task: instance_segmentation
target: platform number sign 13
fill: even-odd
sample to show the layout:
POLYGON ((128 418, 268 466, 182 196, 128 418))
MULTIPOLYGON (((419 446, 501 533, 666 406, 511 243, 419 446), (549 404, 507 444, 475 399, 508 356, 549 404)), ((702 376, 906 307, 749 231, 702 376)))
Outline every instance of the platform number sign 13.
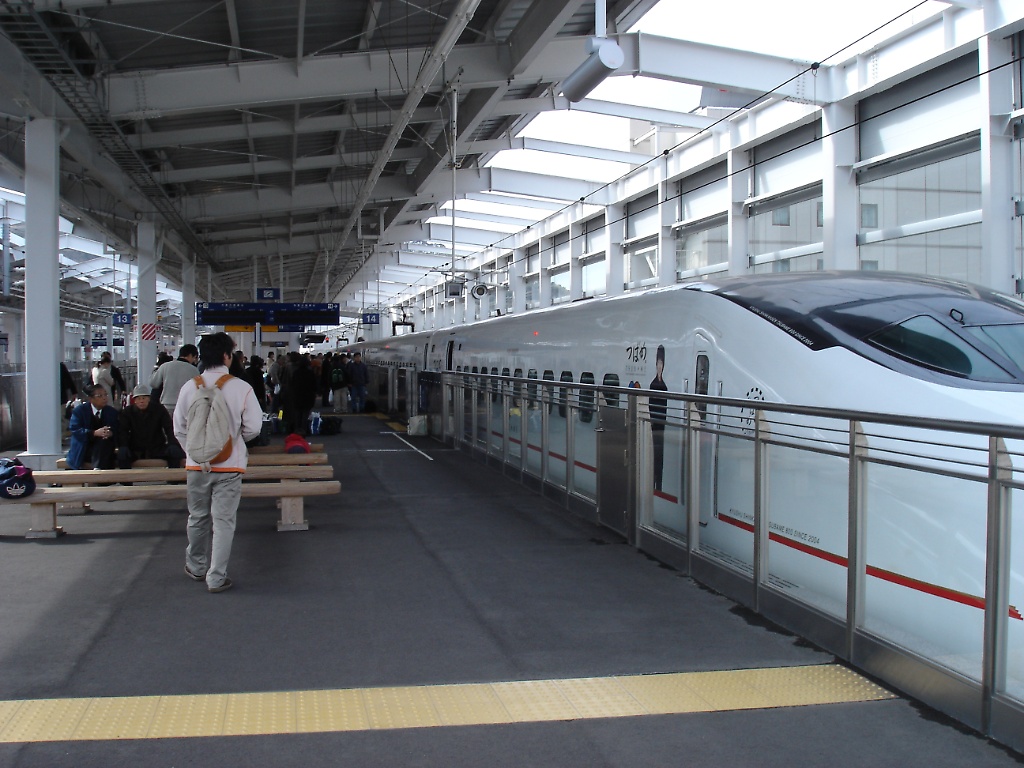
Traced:
POLYGON ((380 313, 373 312, 375 313, 362 313, 362 324, 367 325, 373 325, 380 324, 380 313))
POLYGON ((119 326, 130 326, 132 323, 132 315, 129 313, 114 313, 112 316, 112 325, 119 326))

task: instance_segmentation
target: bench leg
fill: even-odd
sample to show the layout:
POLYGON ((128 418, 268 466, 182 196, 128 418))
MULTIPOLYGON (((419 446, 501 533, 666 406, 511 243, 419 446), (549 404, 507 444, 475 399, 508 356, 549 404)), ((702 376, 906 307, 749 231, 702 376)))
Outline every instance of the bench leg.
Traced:
MULTIPOLYGON (((278 531, 301 531, 308 530, 309 526, 307 521, 304 517, 304 499, 300 496, 294 497, 282 497, 280 500, 281 518, 278 523, 277 528, 278 531)), ((300 481, 281 481, 285 483, 297 483, 300 481)))
POLYGON ((26 539, 56 538, 64 534, 63 528, 56 525, 56 503, 31 503, 31 520, 32 526, 26 535, 26 539))
POLYGON ((83 515, 88 514, 91 510, 89 504, 82 502, 61 502, 56 504, 57 510, 57 514, 66 516, 83 515))

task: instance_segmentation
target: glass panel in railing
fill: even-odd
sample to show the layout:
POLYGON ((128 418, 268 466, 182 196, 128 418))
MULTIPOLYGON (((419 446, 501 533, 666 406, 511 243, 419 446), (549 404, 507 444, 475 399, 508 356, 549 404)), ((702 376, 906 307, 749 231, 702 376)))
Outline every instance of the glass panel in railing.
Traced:
POLYGON ((865 499, 865 629, 893 643, 980 681, 984 616, 987 487, 984 483, 938 474, 938 464, 931 472, 872 464, 868 466, 865 499))
POLYGON ((476 422, 475 444, 477 448, 483 451, 487 451, 488 439, 488 412, 489 398, 483 383, 478 379, 474 385, 473 393, 476 422))
POLYGON ((542 419, 539 400, 535 398, 531 400, 523 400, 522 405, 524 424, 524 444, 526 448, 526 462, 525 471, 538 478, 542 477, 542 442, 543 438, 542 419))
POLYGON ((569 417, 575 419, 573 433, 574 438, 573 451, 573 460, 570 490, 587 499, 596 501, 597 451, 596 429, 598 425, 593 409, 593 392, 586 393, 585 397, 581 397, 576 391, 569 396, 569 417))
MULTIPOLYGON (((521 466, 521 459, 523 440, 522 409, 519 403, 519 398, 509 395, 505 401, 508 408, 508 462, 516 467, 521 466)), ((507 392, 515 393, 511 385, 507 385, 507 392)))
POLYGON ((567 422, 564 404, 559 406, 559 402, 564 403, 564 395, 558 395, 565 390, 556 391, 549 387, 546 391, 546 401, 543 407, 548 410, 548 442, 545 449, 547 453, 547 469, 549 482, 560 487, 564 488, 567 480, 567 422))
POLYGON ((1006 647, 1006 681, 1005 692, 1010 696, 1024 703, 1024 491, 1014 489, 1010 495, 1010 537, 1009 552, 1010 564, 1009 568, 1006 647))
POLYGON ((679 402, 668 403, 667 413, 655 413, 653 417, 641 415, 640 445, 642 465, 639 469, 641 501, 641 509, 646 511, 642 519, 646 525, 685 542, 687 526, 685 508, 686 501, 685 474, 685 431, 682 425, 683 412, 679 402))
POLYGON ((462 441, 471 446, 474 439, 473 426, 474 398, 474 394, 470 386, 466 385, 459 388, 461 395, 460 399, 462 414, 462 441))
POLYGON ((744 573, 752 574, 753 555, 754 491, 754 445, 752 439, 721 434, 718 426, 705 421, 708 431, 702 431, 697 434, 699 449, 699 522, 698 551, 744 573))
POLYGON ((766 490, 766 520, 769 527, 768 562, 768 583, 770 587, 801 603, 808 604, 839 618, 845 618, 846 608, 848 537, 848 458, 814 452, 803 448, 768 445, 765 484, 766 490))

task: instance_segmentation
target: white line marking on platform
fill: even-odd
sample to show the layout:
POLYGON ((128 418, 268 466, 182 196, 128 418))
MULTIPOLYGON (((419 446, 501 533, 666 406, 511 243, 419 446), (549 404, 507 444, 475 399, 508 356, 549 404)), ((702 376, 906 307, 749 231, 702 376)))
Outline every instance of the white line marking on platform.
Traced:
POLYGON ((391 434, 394 436, 410 448, 426 458, 431 461, 435 460, 430 456, 417 448, 402 437, 398 433, 392 432, 391 434))

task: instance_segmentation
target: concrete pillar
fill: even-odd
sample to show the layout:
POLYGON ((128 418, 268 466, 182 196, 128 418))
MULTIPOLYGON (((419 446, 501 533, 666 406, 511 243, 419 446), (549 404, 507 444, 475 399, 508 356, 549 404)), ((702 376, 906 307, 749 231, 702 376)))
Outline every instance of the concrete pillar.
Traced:
POLYGON ((526 250, 521 248, 513 250, 513 259, 509 266, 509 285, 513 292, 513 303, 512 312, 518 314, 524 312, 526 308, 525 274, 526 270, 526 250))
POLYGON ((675 222, 677 214, 676 198, 672 196, 672 183, 662 180, 658 185, 659 214, 658 247, 658 286, 669 286, 676 282, 676 265, 675 238, 673 234, 672 226, 675 222))
POLYGON ((158 259, 156 225, 150 221, 141 221, 137 227, 137 279, 135 331, 136 346, 138 351, 138 381, 147 381, 156 361, 159 338, 143 340, 143 326, 156 324, 156 275, 158 259))
POLYGON ((730 206, 728 212, 728 274, 733 275, 744 275, 753 271, 749 264, 748 227, 748 216, 743 204, 751 194, 751 173, 748 152, 744 150, 730 149, 727 156, 727 166, 730 206))
POLYGON ((55 461, 61 454, 61 427, 59 405, 59 345, 55 341, 60 337, 58 236, 59 214, 59 125, 54 118, 38 118, 28 122, 25 131, 26 249, 25 321, 31 325, 34 343, 26 345, 26 391, 27 449, 25 463, 37 468, 55 468, 55 461))
POLYGON ((605 212, 606 218, 605 234, 606 244, 606 295, 611 296, 624 294, 625 259, 623 243, 626 238, 626 221, 625 206, 621 204, 607 205, 605 212))
POLYGON ((856 182, 852 169, 857 157, 857 139, 854 127, 856 117, 854 104, 834 103, 824 106, 822 114, 823 222, 823 265, 826 270, 838 269, 853 270, 859 269, 859 255, 856 240, 858 228, 858 196, 856 182))
MULTIPOLYGON (((583 297, 582 266, 580 259, 585 252, 586 244, 585 232, 583 223, 578 221, 570 227, 570 283, 569 287, 570 301, 575 301, 583 297)), ((577 216, 572 217, 576 220, 580 206, 577 206, 577 216)))
POLYGON ((196 268, 195 262, 186 259, 182 268, 182 296, 181 313, 182 345, 195 343, 196 330, 195 319, 196 287, 195 288, 196 268))
POLYGON ((1013 59, 1012 38, 1004 39, 999 34, 983 36, 978 40, 979 54, 981 109, 980 140, 982 227, 980 258, 981 262, 981 284, 1006 293, 1015 293, 1014 278, 1022 276, 1015 263, 1013 167, 1015 160, 1007 115, 1014 110, 1012 73, 1016 67, 1007 66, 1013 59))
POLYGON ((7 362, 20 365, 26 361, 25 334, 25 314, 6 313, 5 318, 5 329, 8 334, 7 362))

